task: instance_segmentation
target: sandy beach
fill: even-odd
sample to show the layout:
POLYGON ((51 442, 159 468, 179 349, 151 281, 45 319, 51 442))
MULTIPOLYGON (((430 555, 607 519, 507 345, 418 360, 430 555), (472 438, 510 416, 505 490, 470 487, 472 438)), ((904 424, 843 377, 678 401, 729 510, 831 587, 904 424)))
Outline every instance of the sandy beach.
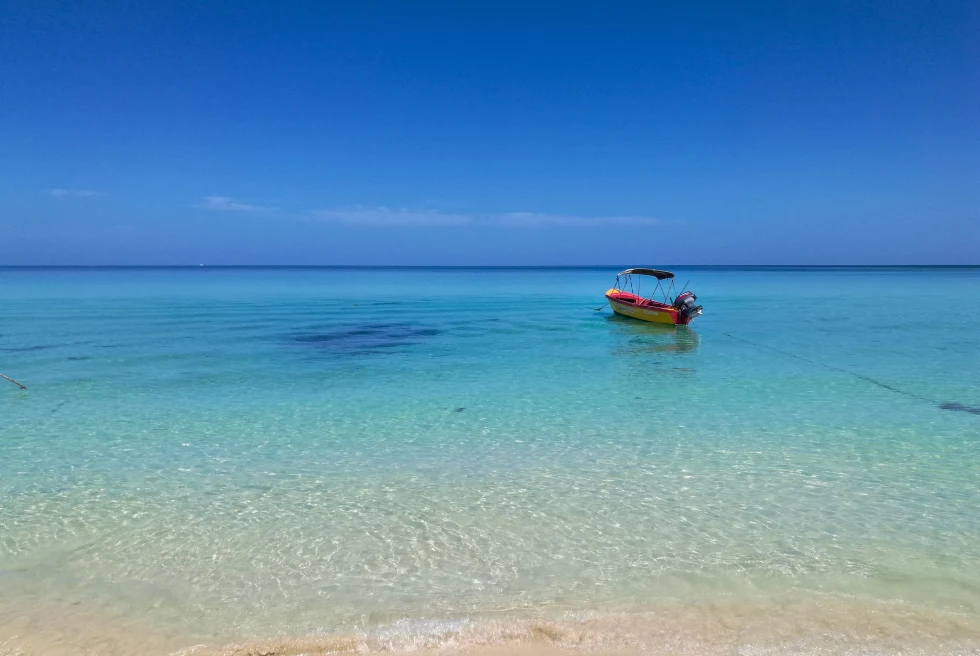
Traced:
POLYGON ((658 656, 722 656, 727 655, 778 656, 790 654, 824 655, 975 654, 980 650, 980 621, 967 615, 934 613, 899 604, 884 604, 835 599, 801 602, 667 606, 645 612, 602 615, 583 613, 563 619, 405 620, 363 631, 232 640, 182 635, 177 631, 80 606, 62 607, 55 604, 23 604, 0 612, 0 655, 9 656, 33 654, 51 656, 121 656, 134 653, 146 656, 293 656, 329 654, 394 654, 496 656, 550 656, 561 654, 608 656, 647 654, 658 656))

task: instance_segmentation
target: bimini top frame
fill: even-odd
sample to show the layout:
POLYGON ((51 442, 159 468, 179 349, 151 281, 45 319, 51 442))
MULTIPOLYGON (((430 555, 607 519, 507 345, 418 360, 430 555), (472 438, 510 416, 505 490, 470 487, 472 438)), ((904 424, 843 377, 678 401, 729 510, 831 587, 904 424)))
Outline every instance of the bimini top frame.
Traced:
POLYGON ((662 270, 645 268, 630 268, 632 269, 627 269, 617 274, 617 277, 625 275, 642 275, 655 277, 659 280, 672 279, 675 275, 671 272, 662 270))
POLYGON ((675 297, 674 274, 668 271, 648 268, 629 268, 616 275, 615 289, 626 291, 642 297, 640 290, 640 278, 634 283, 633 276, 648 276, 656 279, 657 283, 649 299, 656 301, 655 296, 659 289, 663 296, 664 303, 669 304, 673 303, 675 297), (667 279, 668 283, 662 284, 667 279))

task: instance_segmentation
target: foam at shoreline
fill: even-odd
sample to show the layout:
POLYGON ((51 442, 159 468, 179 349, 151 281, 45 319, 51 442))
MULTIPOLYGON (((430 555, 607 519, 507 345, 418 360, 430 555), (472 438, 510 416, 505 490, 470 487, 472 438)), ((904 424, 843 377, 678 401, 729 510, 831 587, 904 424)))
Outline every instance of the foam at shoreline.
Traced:
POLYGON ((562 652, 605 654, 663 654, 773 656, 783 654, 980 654, 980 617, 941 613, 904 605, 845 599, 812 599, 806 600, 659 606, 628 613, 567 612, 561 617, 462 618, 430 620, 400 620, 371 630, 232 640, 228 638, 189 636, 93 607, 39 603, 6 608, 0 615, 0 656, 39 654, 54 656, 128 654, 198 656, 298 656, 302 654, 379 653, 406 654, 444 653, 539 654, 562 652))

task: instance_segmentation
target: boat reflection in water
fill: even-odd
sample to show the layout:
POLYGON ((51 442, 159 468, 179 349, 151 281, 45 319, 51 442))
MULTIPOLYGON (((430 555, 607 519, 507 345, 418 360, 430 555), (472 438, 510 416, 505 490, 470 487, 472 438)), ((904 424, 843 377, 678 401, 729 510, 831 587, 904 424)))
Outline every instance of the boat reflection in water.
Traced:
POLYGON ((668 354, 686 354, 695 352, 700 346, 701 336, 689 327, 638 321, 613 313, 606 318, 614 329, 614 333, 621 338, 621 343, 613 348, 613 355, 668 354))

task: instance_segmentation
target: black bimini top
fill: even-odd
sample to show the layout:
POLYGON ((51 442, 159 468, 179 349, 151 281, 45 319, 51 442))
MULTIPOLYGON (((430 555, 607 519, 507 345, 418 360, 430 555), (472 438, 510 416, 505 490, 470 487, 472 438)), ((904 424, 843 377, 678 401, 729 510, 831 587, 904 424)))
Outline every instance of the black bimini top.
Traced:
POLYGON ((633 268, 622 271, 619 275, 643 275, 655 277, 659 280, 670 279, 674 278, 674 273, 662 270, 643 268, 633 268))

